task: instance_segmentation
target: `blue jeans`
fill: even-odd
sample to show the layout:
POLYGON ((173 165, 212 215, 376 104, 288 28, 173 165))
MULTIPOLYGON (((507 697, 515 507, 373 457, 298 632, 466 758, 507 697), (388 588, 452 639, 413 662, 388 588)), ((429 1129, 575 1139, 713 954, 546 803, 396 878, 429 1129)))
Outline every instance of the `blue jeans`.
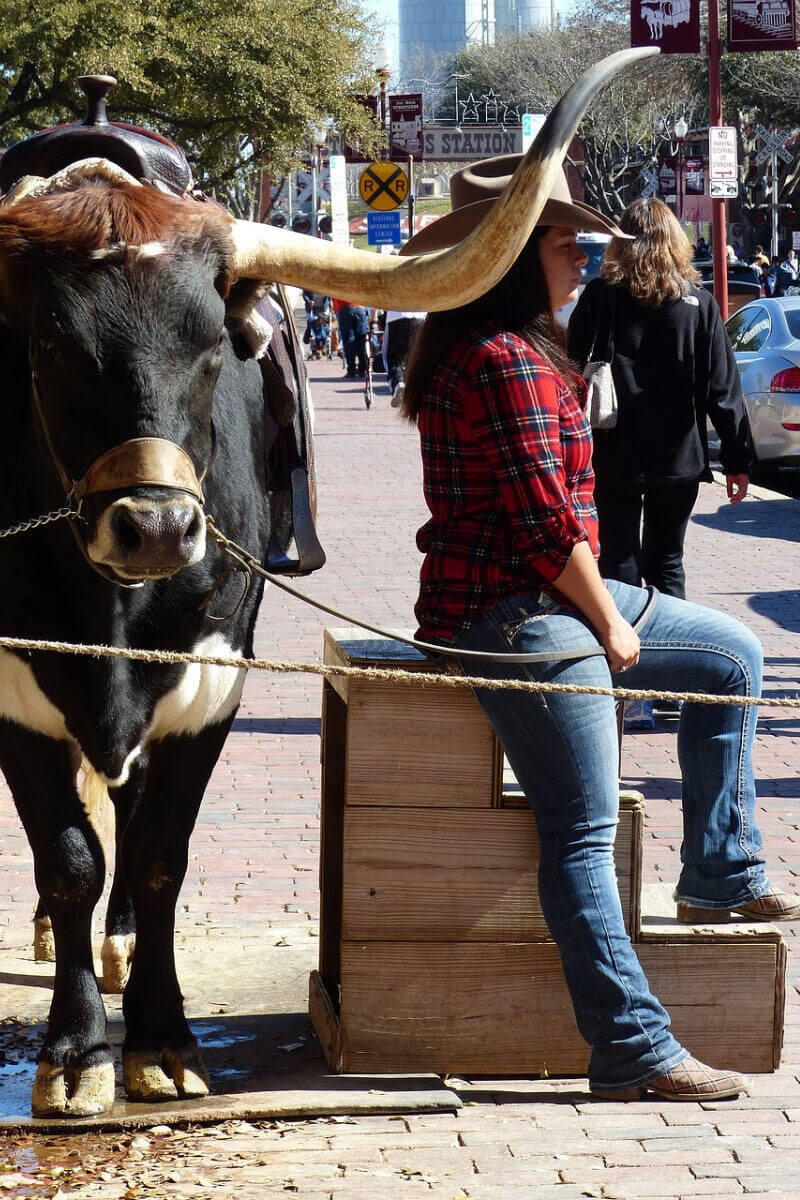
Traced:
MULTIPOLYGON (((647 1083, 683 1061, 690 1054, 671 1035, 668 1013, 653 995, 624 926, 613 857, 618 811, 618 741, 613 698, 579 694, 478 690, 477 697, 498 735, 515 774, 533 809, 541 842, 539 889, 544 917, 559 949, 580 1032, 592 1048, 588 1079, 596 1092, 647 1083)), ((599 645, 588 622, 543 593, 505 599, 458 638, 459 648, 523 653, 553 651, 554 660, 524 665, 463 660, 466 672, 489 678, 525 679, 592 686, 620 686, 747 696, 760 695, 763 656, 760 644, 744 625, 723 614, 664 595, 639 632, 642 644, 640 663, 612 679, 604 656, 558 662, 559 651, 599 645)), ((757 715, 754 707, 686 703, 681 712, 678 731, 678 754, 682 777, 684 833, 676 898, 701 906, 726 909, 762 894, 768 888, 756 819, 752 755, 757 715)), ((621 613, 632 623, 645 611, 646 591, 610 579, 607 585, 621 613)))

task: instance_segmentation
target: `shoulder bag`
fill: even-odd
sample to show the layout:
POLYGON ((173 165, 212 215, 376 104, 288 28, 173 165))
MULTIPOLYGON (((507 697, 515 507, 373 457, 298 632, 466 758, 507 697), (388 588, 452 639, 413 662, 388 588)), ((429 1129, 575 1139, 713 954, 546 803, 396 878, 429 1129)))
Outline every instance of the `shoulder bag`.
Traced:
POLYGON ((613 289, 609 288, 608 331, 607 345, 604 357, 595 358, 599 329, 595 334, 587 363, 584 368, 583 375, 587 385, 587 396, 586 413, 594 430, 609 430, 617 425, 617 399, 611 364, 614 353, 613 337, 614 295, 613 289))

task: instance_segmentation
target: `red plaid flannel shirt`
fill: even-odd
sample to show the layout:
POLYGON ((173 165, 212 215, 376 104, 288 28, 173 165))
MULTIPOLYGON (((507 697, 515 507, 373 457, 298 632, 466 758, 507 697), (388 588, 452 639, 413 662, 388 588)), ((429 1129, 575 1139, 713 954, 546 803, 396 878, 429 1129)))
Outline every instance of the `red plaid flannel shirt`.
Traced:
POLYGON ((415 609, 421 637, 449 641, 506 596, 540 591, 565 599, 552 584, 565 568, 575 544, 587 539, 596 557, 598 552, 596 513, 593 500, 592 443, 590 427, 575 393, 521 337, 489 328, 455 345, 436 371, 419 414, 424 491, 431 518, 418 532, 417 544, 423 555, 420 592, 415 609))

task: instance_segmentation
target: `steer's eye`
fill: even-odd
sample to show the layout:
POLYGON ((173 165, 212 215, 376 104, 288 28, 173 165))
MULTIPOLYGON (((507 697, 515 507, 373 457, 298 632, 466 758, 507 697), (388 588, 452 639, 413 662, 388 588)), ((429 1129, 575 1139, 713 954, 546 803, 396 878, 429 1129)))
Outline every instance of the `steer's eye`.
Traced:
POLYGON ((39 341, 37 348, 40 355, 44 358, 51 359, 55 357, 57 353, 57 344, 53 341, 44 339, 39 341))

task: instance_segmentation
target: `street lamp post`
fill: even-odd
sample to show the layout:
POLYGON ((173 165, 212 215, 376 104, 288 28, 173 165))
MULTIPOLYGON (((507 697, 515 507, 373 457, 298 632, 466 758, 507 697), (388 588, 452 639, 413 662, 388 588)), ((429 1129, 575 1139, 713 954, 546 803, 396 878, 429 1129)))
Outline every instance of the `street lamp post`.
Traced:
POLYGON ((319 177, 322 167, 322 154, 328 131, 323 125, 311 127, 310 132, 312 141, 311 164, 311 199, 312 213, 311 232, 314 237, 319 237, 319 177))
POLYGON ((674 131, 678 146, 677 194, 677 216, 680 221, 683 216, 684 170, 684 144, 688 131, 688 124, 682 116, 674 123, 674 131))
POLYGON ((386 158, 387 95, 387 85, 391 72, 391 56, 388 44, 382 40, 376 47, 373 57, 373 63, 379 86, 380 159, 386 158))

